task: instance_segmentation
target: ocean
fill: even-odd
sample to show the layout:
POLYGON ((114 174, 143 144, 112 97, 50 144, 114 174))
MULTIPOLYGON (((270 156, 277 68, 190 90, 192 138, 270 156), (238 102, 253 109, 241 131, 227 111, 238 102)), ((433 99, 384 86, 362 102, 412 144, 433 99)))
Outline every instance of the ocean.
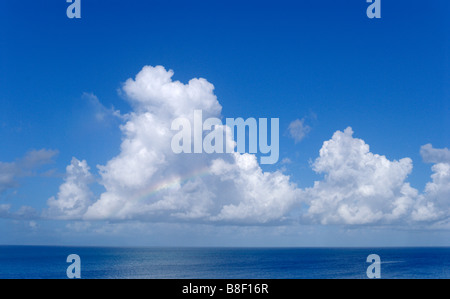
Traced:
POLYGON ((381 279, 450 279, 450 248, 121 248, 75 247, 17 246, 0 246, 0 279, 67 279, 66 270, 70 264, 65 261, 70 254, 77 254, 81 260, 81 278, 88 279, 367 279, 366 269, 371 265, 366 260, 370 254, 379 254, 381 261, 381 279))

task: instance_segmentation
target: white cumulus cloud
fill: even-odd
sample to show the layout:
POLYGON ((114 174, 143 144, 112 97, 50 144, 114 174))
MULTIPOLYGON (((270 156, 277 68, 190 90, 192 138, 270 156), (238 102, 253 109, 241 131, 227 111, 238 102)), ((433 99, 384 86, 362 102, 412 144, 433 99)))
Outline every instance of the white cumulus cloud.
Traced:
POLYGON ((50 208, 45 212, 46 216, 59 219, 79 219, 86 211, 92 200, 92 194, 89 188, 89 184, 92 183, 93 179, 86 161, 80 161, 73 157, 71 164, 66 169, 66 175, 65 182, 60 186, 58 195, 49 199, 47 203, 50 208))
POLYGON ((433 174, 431 175, 432 181, 427 183, 424 194, 421 195, 416 205, 412 215, 414 220, 419 221, 438 221, 449 220, 450 216, 450 152, 447 148, 443 149, 436 149, 430 144, 421 147, 421 154, 425 162, 436 163, 432 167, 433 174))
POLYGON ((236 199, 231 203, 225 205, 214 219, 226 221, 235 219, 244 222, 255 219, 260 223, 265 223, 277 220, 282 221, 297 202, 298 194, 299 190, 290 182, 289 177, 279 172, 263 172, 259 166, 255 156, 247 154, 242 155, 235 153, 233 161, 228 163, 221 159, 215 160, 211 168, 213 173, 219 177, 225 182, 231 183, 229 187, 223 189, 228 191, 226 196, 236 199))
POLYGON ((181 117, 188 118, 193 124, 194 110, 202 110, 204 119, 212 117, 221 118, 221 106, 214 93, 214 86, 205 79, 192 79, 186 84, 172 80, 174 73, 161 66, 154 67, 146 66, 132 79, 127 80, 123 87, 124 94, 133 108, 132 112, 124 116, 125 122, 121 127, 123 138, 119 155, 113 158, 104 165, 98 166, 100 177, 99 183, 107 190, 91 203, 88 187, 89 170, 86 163, 74 160, 67 170, 68 176, 57 197, 49 199, 48 215, 65 219, 106 220, 121 220, 134 219, 157 222, 188 221, 215 223, 264 223, 283 220, 285 215, 295 203, 297 188, 289 182, 289 178, 280 172, 263 172, 254 155, 233 153, 220 155, 216 154, 174 154, 171 148, 171 140, 176 132, 171 130, 172 121, 181 117))
POLYGON ((338 131, 333 135, 332 139, 324 143, 319 156, 313 164, 313 169, 317 172, 325 175, 324 180, 315 183, 314 187, 306 189, 303 195, 308 201, 309 205, 308 215, 324 224, 341 224, 358 225, 385 222, 391 222, 407 216, 411 209, 418 191, 414 189, 405 181, 412 170, 412 159, 406 158, 396 161, 390 161, 384 156, 371 153, 369 146, 362 140, 353 137, 353 132, 351 128, 347 128, 344 132, 338 131))

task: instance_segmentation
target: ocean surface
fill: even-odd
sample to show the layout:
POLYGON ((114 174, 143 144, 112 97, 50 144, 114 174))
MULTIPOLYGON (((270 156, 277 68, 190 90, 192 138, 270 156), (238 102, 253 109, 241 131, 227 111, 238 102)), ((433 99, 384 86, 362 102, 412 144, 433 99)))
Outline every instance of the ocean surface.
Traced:
POLYGON ((70 254, 78 254, 81 259, 81 276, 85 279, 316 279, 367 279, 366 271, 370 264, 365 261, 370 254, 378 254, 381 259, 381 279, 419 279, 450 278, 450 248, 285 248, 125 248, 67 247, 16 246, 0 246, 0 279, 28 278, 33 279, 67 279, 66 271, 69 264, 65 261, 70 254))

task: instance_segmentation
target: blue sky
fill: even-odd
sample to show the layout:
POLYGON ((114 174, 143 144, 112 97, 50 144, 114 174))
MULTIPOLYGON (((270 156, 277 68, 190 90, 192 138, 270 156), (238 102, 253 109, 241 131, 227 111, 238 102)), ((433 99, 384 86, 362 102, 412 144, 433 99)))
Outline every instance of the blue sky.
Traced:
MULTIPOLYGON (((447 174, 449 138, 449 4, 445 1, 382 1, 382 19, 369 19, 366 15, 367 4, 364 0, 341 1, 81 1, 82 18, 78 20, 66 18, 67 3, 61 0, 3 1, 0 5, 0 141, 0 176, 9 177, 0 182, 0 204, 5 206, 0 228, 0 244, 154 245, 303 246, 449 245, 449 182, 447 174), (97 168, 124 154, 121 144, 126 139, 120 125, 137 120, 122 117, 135 111, 126 84, 147 66, 160 66, 175 71, 172 80, 187 84, 193 78, 204 78, 212 84, 224 117, 280 118, 280 162, 273 166, 257 166, 278 178, 275 171, 280 170, 290 181, 286 186, 273 186, 270 199, 278 203, 277 195, 293 199, 282 204, 280 215, 266 214, 254 206, 249 207, 249 222, 230 219, 221 224, 198 218, 194 221, 130 214, 123 218, 110 214, 100 219, 47 214, 49 198, 54 197, 61 203, 66 199, 57 195, 69 174, 66 169, 75 156, 80 163, 72 164, 87 172, 87 164, 92 178, 89 187, 92 204, 103 194, 112 196, 111 186, 97 168), (352 182, 343 194, 345 207, 371 208, 367 223, 346 218, 337 212, 318 209, 327 200, 319 195, 350 179, 327 181, 327 174, 357 171, 343 166, 336 170, 332 165, 342 165, 318 154, 326 141, 331 141, 330 151, 348 146, 360 147, 357 138, 370 146, 370 153, 384 155, 385 160, 362 154, 363 163, 388 164, 371 178, 371 172, 358 168, 367 180, 356 188, 387 188, 385 194, 359 198, 350 197, 352 182), (414 189, 402 207, 410 211, 391 219, 388 202, 395 202, 404 195, 405 183, 414 189), (298 119, 308 129, 298 143, 292 138, 289 126, 298 119), (324 166, 321 173, 315 173, 313 163, 320 156, 324 166), (25 206, 35 210, 20 216, 18 211, 25 206), (379 173, 390 180, 388 186, 379 180, 379 173), (431 150, 421 152, 421 146, 432 144, 431 150), (411 158, 409 162, 394 164, 404 158, 411 158), (315 190, 314 181, 323 182, 315 190)), ((159 176, 180 171, 173 165, 165 165, 159 176)), ((220 193, 221 184, 208 192, 220 193)), ((253 180, 256 176, 246 174, 242 179, 253 180)), ((154 70, 147 75, 155 79, 154 70)), ((180 186, 181 196, 187 195, 180 186)))

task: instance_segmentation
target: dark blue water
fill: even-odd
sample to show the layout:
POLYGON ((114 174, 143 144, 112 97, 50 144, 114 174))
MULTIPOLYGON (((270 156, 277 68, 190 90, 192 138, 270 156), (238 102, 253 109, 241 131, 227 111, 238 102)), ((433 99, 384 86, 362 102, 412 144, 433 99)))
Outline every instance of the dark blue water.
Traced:
POLYGON ((324 279, 345 279, 349 278, 362 279, 367 278, 366 271, 369 264, 365 261, 369 254, 378 254, 381 258, 381 277, 399 279, 404 278, 413 279, 450 278, 450 248, 379 248, 373 249, 357 248, 338 249, 334 248, 262 249, 238 248, 134 248, 45 247, 23 246, 0 246, 0 278, 48 278, 67 279, 66 270, 69 265, 66 261, 67 255, 76 254, 81 257, 81 278, 92 279, 128 279, 132 278, 143 279, 285 279, 315 278, 324 279))

